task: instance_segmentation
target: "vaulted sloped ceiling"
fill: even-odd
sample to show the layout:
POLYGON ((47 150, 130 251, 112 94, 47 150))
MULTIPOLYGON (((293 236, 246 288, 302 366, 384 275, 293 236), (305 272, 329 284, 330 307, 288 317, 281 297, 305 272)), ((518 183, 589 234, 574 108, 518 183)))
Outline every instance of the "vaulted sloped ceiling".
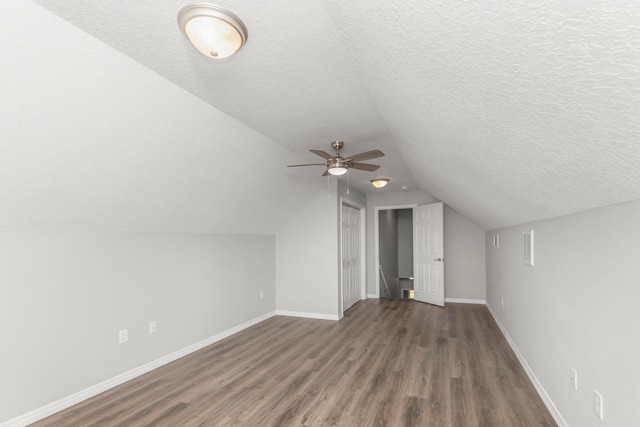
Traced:
MULTIPOLYGON (((485 228, 491 229, 640 198, 640 4, 635 0, 572 2, 491 2, 379 0, 229 1, 216 2, 240 15, 249 29, 249 42, 230 62, 219 64, 200 56, 189 46, 176 25, 176 12, 186 3, 182 0, 157 0, 94 2, 75 0, 37 0, 42 6, 243 124, 268 140, 256 150, 256 142, 236 149, 244 158, 236 164, 242 174, 224 168, 219 181, 230 187, 256 169, 282 186, 253 191, 280 201, 278 193, 291 185, 320 181, 321 169, 303 168, 281 172, 291 158, 316 162, 308 148, 328 149, 330 140, 341 139, 347 142, 347 154, 380 147, 387 154, 378 173, 352 172, 351 185, 370 193, 369 179, 382 175, 392 179, 386 191, 400 191, 401 186, 420 189, 436 197, 485 228)), ((185 189, 184 170, 205 167, 198 151, 213 149, 200 141, 193 146, 181 145, 183 162, 176 165, 176 189, 185 189)), ((204 186, 188 190, 184 203, 199 197, 211 201, 204 186)), ((164 134, 162 116, 146 124, 164 134)), ((191 217, 176 213, 176 222, 191 217)), ((292 198, 305 196, 293 189, 292 198)), ((139 180, 140 192, 145 186, 144 177, 139 180)), ((88 149, 86 156, 102 156, 88 149)), ((218 151, 225 145, 217 141, 214 145, 218 151)))
POLYGON ((342 2, 330 0, 330 11, 352 48, 354 59, 407 165, 421 188, 485 227, 495 228, 640 198, 640 2, 632 1, 549 2, 545 1, 488 2, 373 1, 342 2))
POLYGON ((281 164, 301 162, 294 153, 201 100, 34 4, 17 0, 9 4, 3 3, 0 18, 0 64, 0 219, 0 226, 20 227, 271 234, 287 221, 286 214, 327 188, 326 181, 295 175, 281 164))

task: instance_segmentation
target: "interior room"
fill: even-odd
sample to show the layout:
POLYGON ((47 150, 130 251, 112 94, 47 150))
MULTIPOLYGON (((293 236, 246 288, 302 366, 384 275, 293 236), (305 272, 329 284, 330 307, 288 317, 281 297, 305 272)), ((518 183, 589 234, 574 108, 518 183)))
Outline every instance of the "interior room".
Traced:
MULTIPOLYGON (((506 425, 528 425, 522 418, 533 406, 547 417, 538 426, 640 426, 640 268, 640 3, 636 0, 577 2, 292 1, 221 1, 210 7, 177 0, 87 2, 78 0, 4 0, 0 6, 0 328, 0 427, 26 426, 60 414, 101 394, 125 401, 119 386, 145 387, 145 376, 209 355, 209 362, 229 363, 228 347, 246 348, 250 369, 271 359, 265 354, 270 338, 283 340, 274 355, 305 354, 304 367, 327 379, 344 372, 355 397, 336 405, 284 378, 264 376, 254 393, 280 386, 291 405, 261 425, 304 425, 304 409, 321 408, 310 425, 357 425, 370 411, 356 402, 371 402, 390 412, 369 414, 378 425, 437 425, 416 419, 444 403, 443 425, 480 425, 490 417, 506 425), (395 215, 395 233, 414 236, 411 246, 401 244, 394 262, 382 260, 379 240, 384 221, 395 215), (480 375, 506 395, 489 411, 465 375, 480 375), (231 28, 222 45, 199 44, 200 20, 231 28), (413 342, 420 363, 401 372, 410 352, 393 341, 371 352, 365 337, 413 342), (405 406, 384 405, 387 394, 374 389, 383 379, 394 382, 405 406), (477 350, 491 360, 481 368, 455 358, 477 350), (525 411, 515 410, 507 386, 522 392, 525 411), (349 363, 328 362, 341 342, 349 363), (378 270, 383 261, 390 288, 388 298, 378 270), (416 390, 441 384, 447 391, 420 394, 416 390), (414 328, 398 330, 398 324, 410 319, 414 328), (444 322, 459 322, 444 332, 444 322)), ((266 415, 239 408, 238 416, 216 413, 217 425, 245 425, 266 415)), ((179 401, 175 409, 195 412, 195 402, 179 401)))

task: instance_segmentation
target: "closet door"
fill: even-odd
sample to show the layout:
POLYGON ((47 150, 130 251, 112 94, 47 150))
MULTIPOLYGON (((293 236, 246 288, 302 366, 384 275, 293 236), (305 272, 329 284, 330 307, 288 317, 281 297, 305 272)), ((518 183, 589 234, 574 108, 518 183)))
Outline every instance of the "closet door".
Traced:
POLYGON ((361 263, 360 244, 360 211, 347 205, 342 205, 342 243, 341 247, 342 271, 342 289, 343 311, 345 311, 359 301, 361 293, 360 267, 361 263))

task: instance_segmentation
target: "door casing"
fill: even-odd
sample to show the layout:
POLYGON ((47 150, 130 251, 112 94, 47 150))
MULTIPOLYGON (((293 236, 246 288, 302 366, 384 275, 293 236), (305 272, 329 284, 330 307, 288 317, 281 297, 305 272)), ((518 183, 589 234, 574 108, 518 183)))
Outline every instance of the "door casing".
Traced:
POLYGON ((380 243, 379 228, 379 211, 386 210, 412 209, 419 205, 415 204, 409 204, 407 205, 403 205, 385 206, 375 207, 374 214, 374 244, 375 278, 375 294, 371 295, 371 297, 376 298, 380 298, 380 286, 381 282, 378 267, 380 264, 380 254, 379 247, 380 243))

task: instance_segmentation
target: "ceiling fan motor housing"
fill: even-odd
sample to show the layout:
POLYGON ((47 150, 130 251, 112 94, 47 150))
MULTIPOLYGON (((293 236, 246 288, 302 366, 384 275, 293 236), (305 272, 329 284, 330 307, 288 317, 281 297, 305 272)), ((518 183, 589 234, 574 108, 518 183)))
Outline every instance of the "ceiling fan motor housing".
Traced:
POLYGON ((327 161, 327 167, 333 167, 333 168, 337 167, 341 167, 346 168, 350 167, 352 162, 345 161, 345 159, 339 156, 332 159, 328 160, 327 161))

